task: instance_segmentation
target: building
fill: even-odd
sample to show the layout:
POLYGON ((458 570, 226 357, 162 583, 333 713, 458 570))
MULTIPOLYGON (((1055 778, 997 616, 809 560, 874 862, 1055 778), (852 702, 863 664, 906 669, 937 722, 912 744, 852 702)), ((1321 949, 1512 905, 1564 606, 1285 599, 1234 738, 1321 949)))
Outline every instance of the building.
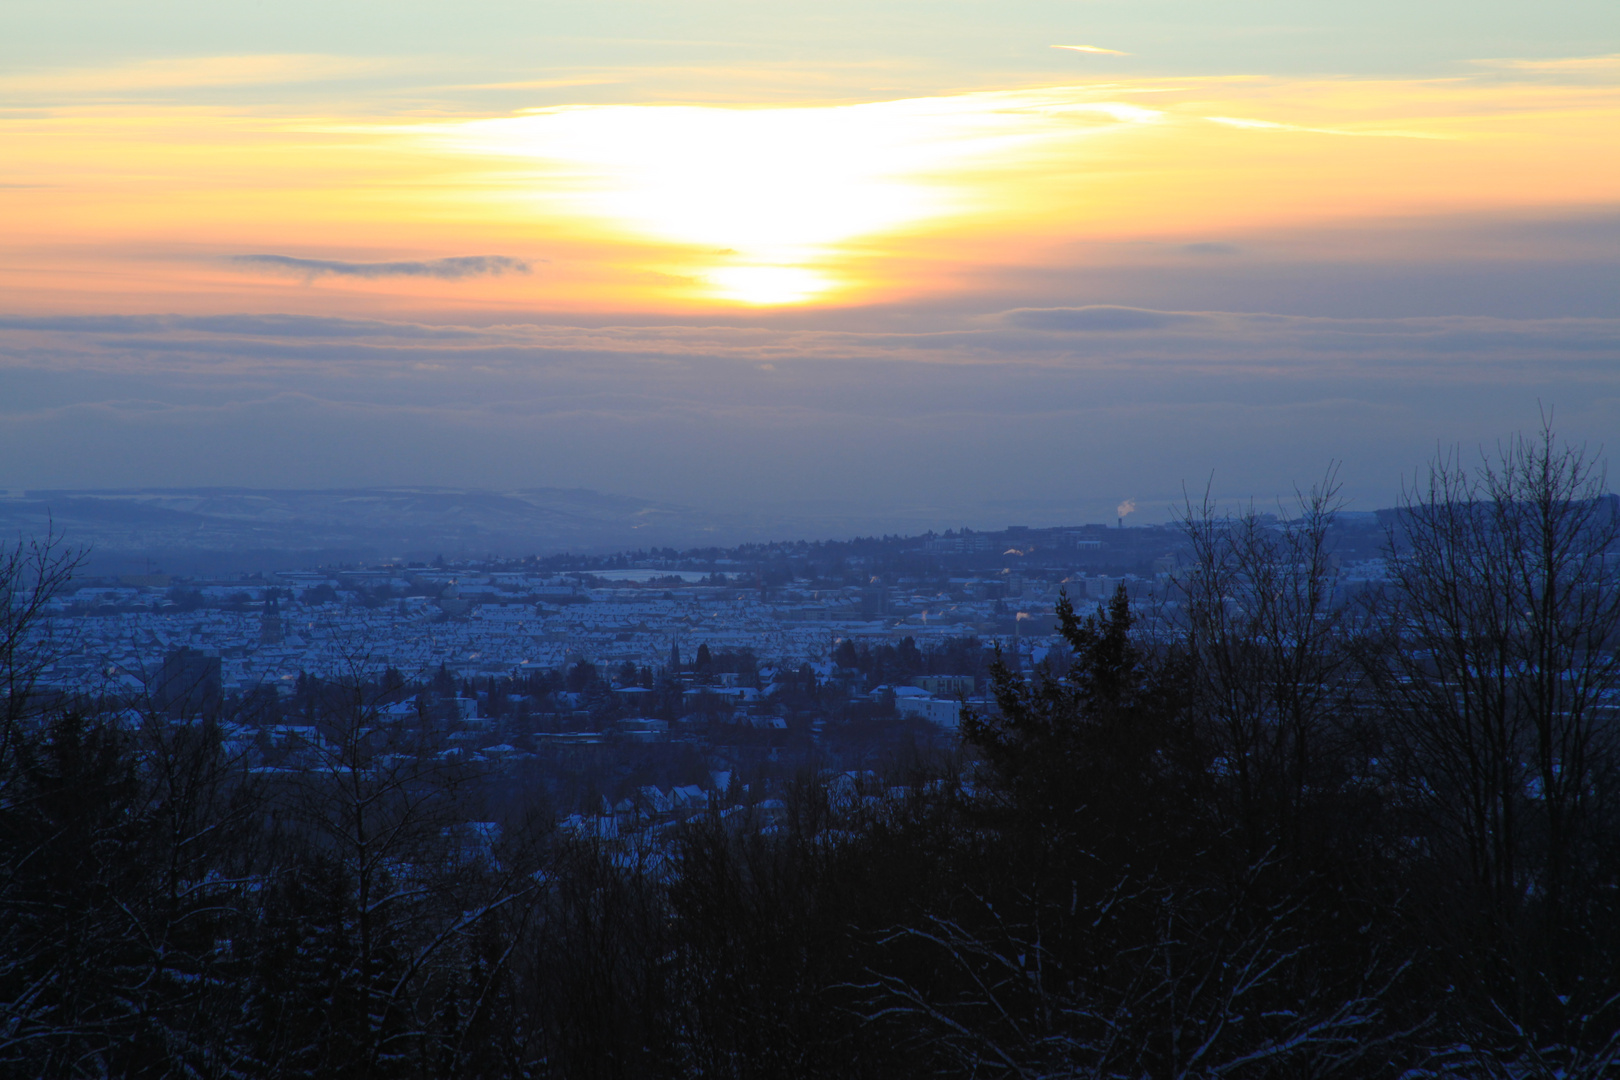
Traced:
POLYGON ((272 593, 265 601, 262 613, 259 640, 261 646, 272 646, 282 644, 284 639, 283 626, 277 599, 272 593))
POLYGON ((962 706, 959 700, 943 700, 923 695, 897 695, 895 701, 896 709, 901 716, 924 719, 942 728, 955 731, 960 725, 962 706))
POLYGON ((914 677, 911 681, 912 685, 922 689, 930 696, 944 698, 952 698, 971 695, 975 689, 975 678, 970 675, 924 675, 914 677))

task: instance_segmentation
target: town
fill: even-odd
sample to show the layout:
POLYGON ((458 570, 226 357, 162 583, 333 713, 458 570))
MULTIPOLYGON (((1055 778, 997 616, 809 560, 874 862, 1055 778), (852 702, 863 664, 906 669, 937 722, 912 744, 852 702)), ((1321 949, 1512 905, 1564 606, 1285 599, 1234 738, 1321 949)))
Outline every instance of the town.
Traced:
MULTIPOLYGON (((1549 898, 1511 931, 1532 956, 1558 952, 1578 1008, 1613 1017, 1612 911, 1620 501, 1588 479, 1580 454, 1518 443, 1509 487, 1450 489, 1392 511, 1344 512, 1330 487, 1302 495, 1293 514, 1230 513, 1207 500, 1172 525, 1030 528, 703 548, 251 566, 232 573, 97 572, 61 533, 19 542, 4 557, 8 885, 28 1047, 103 1037, 60 1020, 67 949, 97 957, 68 983, 115 1002, 105 1029, 134 1049, 146 1014, 256 1063, 331 1053, 329 1033, 354 1001, 361 1039, 411 1064, 400 1075, 592 1075, 595 1062, 710 1063, 791 1046, 856 1048, 888 1077, 919 1047, 944 1075, 972 1073, 1000 1029, 961 1047, 951 1040, 1066 949, 1052 993, 1058 1045, 1120 1059, 1167 1058, 1164 999, 1182 992, 1182 957, 1215 980, 1186 1007, 1229 1063, 1345 1052, 1347 1061, 1463 1062, 1425 1075, 1485 1075, 1474 1047, 1497 1015, 1455 997, 1464 972, 1519 983, 1496 933, 1524 897, 1549 898), (765 1010, 767 1033, 736 1027, 737 989, 765 1010), (1406 1018, 1455 1010, 1432 1035, 1406 1018), (833 1003, 829 1022, 794 1011, 812 999, 833 1003), (1482 872, 1468 856, 1512 841, 1482 872), (1499 891, 1510 855, 1525 886, 1499 891), (1503 839, 1506 810, 1529 824, 1503 839)), ((1170 1075, 1165 1069, 1108 1067, 1073 1075, 1170 1075)), ((1606 1034, 1593 1059, 1607 1076, 1616 1044, 1606 1034)))
MULTIPOLYGON (((54 646, 38 686, 67 696, 95 686, 101 703, 178 722, 205 716, 221 720, 228 748, 261 774, 308 770, 337 754, 343 724, 365 724, 372 740, 410 738, 414 749, 494 779, 498 789, 544 799, 557 817, 615 831, 622 821, 667 818, 743 792, 764 798, 813 760, 823 770, 875 776, 952 746, 964 709, 994 710, 987 674, 995 660, 1025 672, 1064 658, 1054 613, 1062 595, 1085 613, 1124 589, 1144 624, 1174 618, 1187 538, 1177 525, 1124 528, 1122 524, 815 542, 506 559, 399 562, 186 578, 151 572, 81 580, 47 602, 39 633, 54 646)), ((1340 512, 1333 521, 1338 588, 1347 592, 1382 577, 1380 516, 1340 512)))

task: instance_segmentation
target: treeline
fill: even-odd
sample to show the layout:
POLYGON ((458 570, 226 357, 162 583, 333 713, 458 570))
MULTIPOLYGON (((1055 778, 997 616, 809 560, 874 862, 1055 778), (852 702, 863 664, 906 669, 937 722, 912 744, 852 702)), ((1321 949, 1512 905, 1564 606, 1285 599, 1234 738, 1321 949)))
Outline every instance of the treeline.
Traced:
MULTIPOLYGON (((1176 598, 1159 611, 1134 610, 1122 593, 1095 614, 1058 606, 1064 649, 1031 672, 994 668, 995 708, 967 718, 958 758, 910 761, 904 774, 832 777, 812 765, 781 790, 740 792, 679 824, 606 836, 518 804, 493 821, 463 774, 375 723, 359 695, 323 766, 295 774, 248 774, 234 764, 207 725, 114 725, 70 711, 32 712, 27 687, 33 653, 7 646, 8 711, 0 769, 0 1061, 15 1075, 735 1077, 1610 1077, 1620 1065, 1620 519, 1593 460, 1543 434, 1472 470, 1443 459, 1408 497, 1390 540, 1388 580, 1344 603, 1328 538, 1335 501, 1331 476, 1284 525, 1189 504, 1184 522, 1194 555, 1176 598)), ((45 547, 13 553, 9 633, 64 570, 45 547)))

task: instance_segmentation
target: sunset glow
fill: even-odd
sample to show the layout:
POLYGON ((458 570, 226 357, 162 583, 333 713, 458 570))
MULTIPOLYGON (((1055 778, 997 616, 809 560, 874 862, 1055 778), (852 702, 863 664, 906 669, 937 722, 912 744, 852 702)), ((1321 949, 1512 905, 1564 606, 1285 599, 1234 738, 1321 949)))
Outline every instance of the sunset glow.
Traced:
POLYGON ((194 304, 211 295, 283 295, 288 284, 255 283, 221 261, 250 250, 349 261, 455 257, 498 250, 540 266, 535 276, 466 284, 325 277, 298 290, 353 293, 362 305, 430 292, 453 303, 512 304, 540 295, 591 305, 793 305, 950 288, 953 260, 936 261, 926 280, 884 271, 907 252, 970 243, 977 259, 1043 262, 1068 241, 1192 243, 1219 234, 1413 214, 1598 204, 1620 198, 1620 155, 1602 133, 1620 127, 1620 89, 1612 84, 1517 84, 1495 81, 1312 83, 1225 79, 1042 88, 827 106, 565 105, 508 116, 366 122, 255 117, 210 109, 105 110, 85 107, 3 121, 12 155, 6 281, 52 304, 79 303, 89 291, 129 296, 163 292, 194 304))
POLYGON ((937 228, 972 211, 995 207, 997 195, 960 178, 968 171, 1020 159, 1056 132, 1024 112, 972 97, 815 108, 766 109, 669 107, 568 108, 507 119, 477 120, 426 131, 417 136, 452 151, 490 159, 517 158, 532 170, 533 202, 520 209, 544 218, 572 212, 596 220, 607 233, 689 247, 693 266, 719 297, 752 303, 802 303, 839 286, 829 266, 848 256, 854 242, 937 228))

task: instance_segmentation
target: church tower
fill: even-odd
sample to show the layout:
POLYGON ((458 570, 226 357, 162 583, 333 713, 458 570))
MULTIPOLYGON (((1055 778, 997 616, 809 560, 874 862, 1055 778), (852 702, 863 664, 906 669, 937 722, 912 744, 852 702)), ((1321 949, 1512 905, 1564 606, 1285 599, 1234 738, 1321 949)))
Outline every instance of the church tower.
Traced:
POLYGON ((261 646, 277 645, 283 642, 283 627, 275 592, 271 591, 265 601, 262 615, 259 642, 261 646))

